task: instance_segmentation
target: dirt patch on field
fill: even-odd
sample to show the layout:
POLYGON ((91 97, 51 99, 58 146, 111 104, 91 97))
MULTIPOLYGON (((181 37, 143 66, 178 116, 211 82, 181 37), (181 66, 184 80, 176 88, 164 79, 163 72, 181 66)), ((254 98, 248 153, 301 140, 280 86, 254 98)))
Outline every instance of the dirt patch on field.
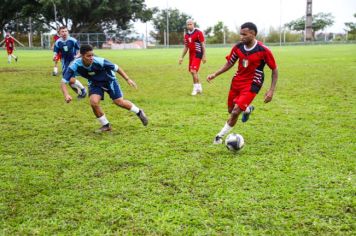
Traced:
POLYGON ((10 68, 0 68, 0 73, 3 72, 17 72, 24 71, 22 69, 10 68))

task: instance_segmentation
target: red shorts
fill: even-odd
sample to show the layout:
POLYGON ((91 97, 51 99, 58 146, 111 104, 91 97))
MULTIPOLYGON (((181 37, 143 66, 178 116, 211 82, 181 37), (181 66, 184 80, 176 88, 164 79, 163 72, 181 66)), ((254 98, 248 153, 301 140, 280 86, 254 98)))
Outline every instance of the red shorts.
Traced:
POLYGON ((13 53, 13 48, 7 48, 7 51, 8 55, 14 54, 13 53))
POLYGON ((196 55, 193 55, 189 57, 189 70, 190 72, 194 70, 194 71, 198 72, 200 67, 201 61, 201 59, 196 57, 194 56, 196 55))
POLYGON ((245 111, 248 106, 250 105, 257 94, 253 92, 251 92, 251 84, 237 84, 233 82, 232 82, 228 98, 228 106, 229 108, 233 108, 235 103, 236 104, 237 104, 241 110, 245 111))

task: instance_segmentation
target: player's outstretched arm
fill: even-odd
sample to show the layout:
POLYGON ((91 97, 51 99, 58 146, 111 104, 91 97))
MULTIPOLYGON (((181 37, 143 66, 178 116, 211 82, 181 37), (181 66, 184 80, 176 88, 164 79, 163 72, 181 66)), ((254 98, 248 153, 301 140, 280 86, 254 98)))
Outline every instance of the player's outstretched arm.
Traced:
POLYGON ((272 80, 270 88, 266 93, 265 95, 264 102, 267 103, 271 101, 272 101, 273 96, 276 86, 278 79, 278 70, 277 68, 273 70, 272 71, 272 80))
POLYGON ((222 74, 227 71, 232 67, 233 67, 233 64, 230 64, 228 61, 226 64, 217 71, 216 72, 211 74, 207 76, 207 81, 209 82, 221 74, 222 74))
MULTIPOLYGON (((69 103, 72 101, 72 97, 69 94, 66 84, 67 83, 62 80, 61 85, 61 89, 64 96, 66 102, 69 103)), ((75 82, 75 78, 71 78, 69 83, 73 83, 75 82)))
POLYGON ((202 42, 202 50, 203 54, 202 59, 203 64, 205 64, 207 60, 206 59, 206 49, 205 42, 202 42))
POLYGON ((123 77, 130 86, 134 88, 137 88, 137 86, 135 82, 129 78, 129 77, 125 72, 124 70, 119 67, 117 71, 117 73, 119 73, 121 77, 123 77))
POLYGON ((185 46, 182 53, 181 57, 179 59, 179 63, 178 61, 179 65, 182 64, 184 56, 185 56, 188 50, 188 48, 189 47, 185 46))

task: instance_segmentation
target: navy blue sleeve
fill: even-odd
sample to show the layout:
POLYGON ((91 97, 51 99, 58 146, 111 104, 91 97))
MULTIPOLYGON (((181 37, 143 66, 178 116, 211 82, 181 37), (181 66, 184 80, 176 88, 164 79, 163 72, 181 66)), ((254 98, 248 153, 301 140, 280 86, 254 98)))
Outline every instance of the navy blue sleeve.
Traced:
POLYGON ((103 67, 106 69, 108 69, 116 72, 118 69, 119 68, 118 65, 114 64, 109 61, 105 59, 104 59, 103 63, 103 67))

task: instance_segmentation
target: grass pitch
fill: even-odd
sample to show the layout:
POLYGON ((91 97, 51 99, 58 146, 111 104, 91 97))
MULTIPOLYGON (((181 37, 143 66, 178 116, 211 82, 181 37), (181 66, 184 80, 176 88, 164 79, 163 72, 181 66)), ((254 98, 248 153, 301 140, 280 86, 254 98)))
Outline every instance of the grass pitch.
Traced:
POLYGON ((59 89, 60 77, 52 77, 51 51, 15 51, 19 56, 19 63, 7 64, 5 52, 1 50, 0 73, 0 235, 28 234, 32 235, 65 234, 199 235, 260 234, 289 235, 355 235, 355 192, 356 140, 355 135, 356 103, 356 45, 272 47, 280 72, 276 94, 270 104, 263 104, 263 96, 270 83, 270 70, 266 68, 266 83, 253 103, 256 109, 247 123, 238 122, 233 131, 244 136, 246 145, 242 151, 233 154, 223 146, 213 146, 211 141, 227 120, 226 101, 231 79, 235 68, 217 78, 209 85, 205 80, 206 76, 223 65, 230 48, 207 49, 207 64, 202 65, 200 74, 204 91, 202 96, 190 97, 192 85, 191 78, 187 71, 187 57, 183 66, 177 66, 181 49, 129 51, 96 51, 97 55, 104 57, 121 66, 139 86, 138 91, 131 88, 119 78, 125 97, 144 109, 150 120, 149 127, 143 127, 135 115, 113 105, 108 96, 101 104, 113 127, 111 134, 95 134, 94 130, 100 127, 93 114, 87 99, 66 104, 59 89))

